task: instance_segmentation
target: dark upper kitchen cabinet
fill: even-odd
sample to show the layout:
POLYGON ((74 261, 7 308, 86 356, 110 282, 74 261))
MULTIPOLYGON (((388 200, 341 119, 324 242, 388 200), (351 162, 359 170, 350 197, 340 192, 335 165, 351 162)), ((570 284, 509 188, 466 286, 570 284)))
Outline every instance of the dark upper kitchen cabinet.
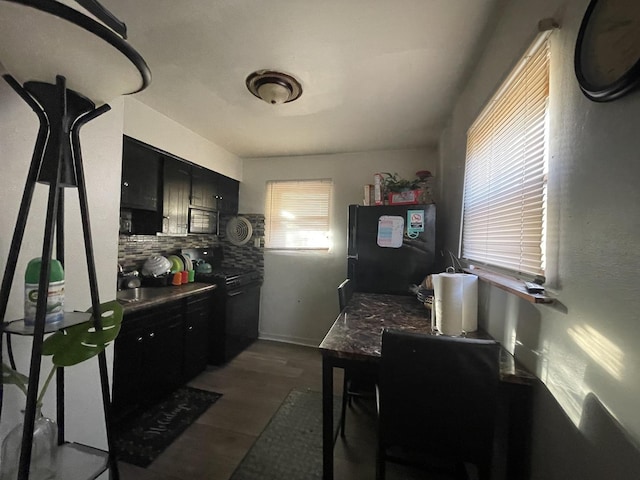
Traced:
POLYGON ((186 234, 188 230, 189 199, 191 188, 191 167, 186 163, 170 157, 164 157, 163 180, 163 211, 162 232, 168 234, 186 234))
POLYGON ((219 175, 218 192, 219 197, 218 200, 218 208, 221 213, 237 215, 238 211, 239 197, 239 183, 238 181, 223 175, 219 175))
POLYGON ((214 210, 218 210, 218 179, 219 175, 215 172, 203 168, 193 167, 191 173, 191 199, 190 203, 192 207, 214 210))
POLYGON ((158 211, 159 197, 160 155, 156 152, 128 137, 123 138, 123 150, 121 196, 121 207, 151 211, 158 211))
POLYGON ((238 181, 207 169, 194 167, 192 170, 192 179, 191 202, 192 207, 209 209, 218 211, 225 214, 237 214, 238 210, 239 183, 238 181))
POLYGON ((217 233, 218 213, 237 215, 238 211, 239 182, 238 181, 202 167, 192 164, 185 160, 124 135, 123 144, 120 232, 127 234, 154 234, 158 232, 171 235, 185 235, 189 233, 202 233, 213 234, 217 233))

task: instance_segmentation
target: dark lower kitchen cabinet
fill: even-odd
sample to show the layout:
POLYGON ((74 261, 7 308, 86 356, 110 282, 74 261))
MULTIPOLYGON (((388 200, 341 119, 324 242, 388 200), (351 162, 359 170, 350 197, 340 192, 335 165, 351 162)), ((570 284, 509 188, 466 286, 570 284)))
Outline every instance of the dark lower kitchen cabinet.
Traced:
POLYGON ((139 311, 125 314, 120 333, 115 342, 113 376, 113 416, 116 424, 134 414, 144 407, 157 401, 194 377, 206 368, 209 351, 209 327, 212 322, 213 311, 212 306, 213 296, 210 292, 189 297, 139 311))
POLYGON ((182 384, 182 363, 181 356, 182 348, 183 311, 180 303, 173 303, 162 308, 150 309, 124 317, 121 331, 115 342, 113 393, 113 407, 115 420, 126 416, 141 407, 153 403, 182 384), (177 357, 172 353, 177 351, 177 357))
POLYGON ((113 385, 112 398, 113 420, 117 422, 138 408, 142 394, 141 384, 144 368, 143 342, 145 333, 143 328, 135 329, 125 329, 124 325, 115 343, 115 354, 113 372, 113 385))
POLYGON ((260 292, 261 283, 252 283, 236 289, 226 290, 217 290, 215 294, 215 308, 213 321, 210 330, 210 346, 209 359, 211 364, 218 365, 226 363, 250 345, 258 338, 259 331, 260 292))
POLYGON ((188 228, 189 201, 191 189, 191 177, 190 166, 186 163, 176 159, 168 157, 164 157, 163 178, 163 211, 162 232, 166 234, 187 234, 188 228))
POLYGON ((188 298, 187 301, 185 322, 184 329, 184 352, 183 381, 185 382, 190 380, 201 372, 206 368, 208 360, 209 344, 209 328, 211 324, 212 310, 212 295, 201 295, 188 298))
POLYGON ((160 398, 179 387, 182 383, 182 363, 180 353, 182 349, 183 314, 180 308, 176 308, 162 313, 162 318, 154 318, 157 322, 148 332, 144 347, 145 353, 143 368, 145 377, 142 383, 144 387, 142 403, 150 403, 146 397, 155 398, 160 398), (172 352, 178 352, 175 357, 172 352))
POLYGON ((218 184, 218 210, 222 213, 226 214, 237 215, 239 202, 239 183, 238 181, 223 175, 219 175, 218 184))

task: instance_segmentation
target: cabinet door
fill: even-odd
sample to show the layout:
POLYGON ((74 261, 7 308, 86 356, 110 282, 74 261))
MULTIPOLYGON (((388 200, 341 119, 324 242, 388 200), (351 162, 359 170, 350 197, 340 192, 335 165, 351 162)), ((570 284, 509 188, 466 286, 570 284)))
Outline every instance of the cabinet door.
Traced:
POLYGON ((126 315, 123 320, 122 329, 115 342, 113 376, 113 402, 114 416, 116 423, 138 410, 142 406, 156 402, 168 393, 182 384, 183 348, 182 336, 184 319, 182 302, 173 302, 157 308, 145 310, 126 315))
POLYGON ((114 349, 113 384, 112 404, 114 421, 118 422, 136 409, 140 403, 143 373, 144 343, 145 334, 142 328, 129 329, 124 321, 122 329, 115 342, 114 349))
POLYGON ((218 292, 216 300, 216 309, 218 314, 215 318, 211 339, 212 343, 210 354, 211 363, 216 364, 226 363, 258 338, 259 330, 260 284, 246 285, 240 289, 226 293, 218 292))
POLYGON ((188 216, 190 189, 190 168, 188 164, 172 158, 164 157, 163 180, 163 216, 162 229, 163 233, 174 234, 186 234, 188 229, 188 216))
POLYGON ((143 383, 144 389, 142 403, 148 404, 153 403, 180 386, 182 384, 183 348, 182 340, 183 318, 181 309, 173 309, 167 312, 160 311, 155 314, 146 333, 143 366, 144 376, 143 383))
POLYGON ((214 210, 218 207, 217 203, 218 195, 218 174, 207 169, 194 167, 191 173, 191 206, 201 208, 214 210))
POLYGON ((219 175, 218 204, 218 208, 221 213, 237 215, 238 211, 239 195, 239 182, 223 175, 219 175))
POLYGON ((156 151, 124 136, 123 145, 122 176, 121 189, 121 207, 153 211, 158 211, 160 155, 156 151))
POLYGON ((209 327, 212 321, 213 312, 211 306, 213 297, 210 295, 206 295, 187 300, 187 312, 185 321, 184 352, 184 362, 183 381, 188 381, 204 370, 207 364, 209 347, 209 327))

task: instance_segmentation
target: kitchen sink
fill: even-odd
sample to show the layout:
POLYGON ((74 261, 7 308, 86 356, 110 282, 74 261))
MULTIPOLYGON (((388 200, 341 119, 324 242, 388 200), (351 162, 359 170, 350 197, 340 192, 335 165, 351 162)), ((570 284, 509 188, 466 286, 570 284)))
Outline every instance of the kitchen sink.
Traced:
POLYGON ((128 303, 149 300, 156 298, 162 295, 157 288, 149 287, 140 287, 138 288, 128 289, 117 292, 117 300, 122 303, 128 303))

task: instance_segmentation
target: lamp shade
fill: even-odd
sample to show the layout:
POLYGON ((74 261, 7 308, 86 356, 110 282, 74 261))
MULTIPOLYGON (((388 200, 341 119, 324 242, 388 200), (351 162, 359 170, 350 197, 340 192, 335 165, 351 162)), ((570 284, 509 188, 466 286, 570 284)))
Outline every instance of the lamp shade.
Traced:
POLYGON ((261 99, 268 103, 273 104, 279 104, 284 103, 288 101, 292 93, 290 89, 283 85, 279 83, 264 83, 257 88, 258 93, 261 99))
POLYGON ((255 96, 270 104, 275 105, 291 102, 299 98, 302 92, 302 88, 299 82, 292 76, 284 73, 271 70, 259 70, 249 75, 246 79, 246 85, 249 91, 255 96))
POLYGON ((0 64, 5 68, 3 72, 11 75, 21 84, 31 81, 55 84, 58 74, 66 78, 68 88, 83 95, 99 106, 121 95, 135 93, 144 89, 150 83, 151 73, 143 58, 120 36, 107 27, 77 10, 53 0, 0 0, 0 64))

